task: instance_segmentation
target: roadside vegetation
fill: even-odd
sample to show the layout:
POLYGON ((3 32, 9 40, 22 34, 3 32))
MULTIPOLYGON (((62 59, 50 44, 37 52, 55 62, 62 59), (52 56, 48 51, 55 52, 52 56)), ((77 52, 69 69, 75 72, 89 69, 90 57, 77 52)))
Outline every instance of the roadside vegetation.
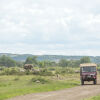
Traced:
POLYGON ((69 60, 61 59, 61 60, 57 62, 51 61, 39 61, 38 62, 37 57, 33 56, 34 57, 29 57, 23 62, 17 62, 9 57, 8 57, 4 55, 0 57, 0 100, 4 100, 10 98, 21 95, 32 93, 44 92, 51 91, 61 90, 67 88, 71 88, 80 85, 80 74, 79 76, 80 71, 79 67, 80 63, 89 63, 91 62, 89 57, 84 57, 79 60, 69 60), (31 63, 32 67, 31 68, 24 65, 30 65, 31 63))
POLYGON ((100 100, 100 95, 99 96, 95 96, 84 100, 100 100))
POLYGON ((60 77, 54 76, 38 76, 32 75, 16 76, 13 75, 9 76, 0 76, 0 100, 3 100, 17 96, 31 93, 45 92, 49 91, 62 90, 60 89, 70 88, 80 85, 79 79, 79 75, 77 74, 71 75, 73 74, 69 74, 65 76, 58 76, 60 77), (75 77, 77 78, 74 78, 75 77))

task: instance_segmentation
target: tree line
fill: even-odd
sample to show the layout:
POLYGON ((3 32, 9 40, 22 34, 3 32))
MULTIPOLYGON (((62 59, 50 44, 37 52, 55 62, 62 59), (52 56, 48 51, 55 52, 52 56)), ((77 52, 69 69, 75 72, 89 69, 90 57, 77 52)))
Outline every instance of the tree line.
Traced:
POLYGON ((38 61, 36 56, 30 57, 27 58, 26 61, 22 62, 13 60, 11 57, 3 55, 3 56, 0 57, 0 66, 11 67, 16 67, 14 66, 20 67, 24 66, 26 64, 33 64, 33 66, 44 67, 53 67, 57 66, 66 67, 77 67, 82 63, 90 63, 91 61, 89 57, 84 57, 79 60, 70 60, 62 59, 57 62, 55 61, 45 61, 47 60, 43 61, 38 61))
POLYGON ((18 61, 18 62, 12 59, 11 57, 3 55, 3 56, 0 57, 0 66, 9 67, 13 67, 18 66, 19 67, 23 66, 23 62, 18 61))

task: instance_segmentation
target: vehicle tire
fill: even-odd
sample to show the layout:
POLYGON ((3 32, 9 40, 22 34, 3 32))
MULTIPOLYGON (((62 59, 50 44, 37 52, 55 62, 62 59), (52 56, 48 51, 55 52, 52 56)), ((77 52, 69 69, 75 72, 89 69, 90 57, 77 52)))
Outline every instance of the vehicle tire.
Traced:
POLYGON ((97 80, 95 78, 94 83, 95 86, 97 84, 97 80))
POLYGON ((84 80, 81 80, 81 85, 84 85, 84 80))

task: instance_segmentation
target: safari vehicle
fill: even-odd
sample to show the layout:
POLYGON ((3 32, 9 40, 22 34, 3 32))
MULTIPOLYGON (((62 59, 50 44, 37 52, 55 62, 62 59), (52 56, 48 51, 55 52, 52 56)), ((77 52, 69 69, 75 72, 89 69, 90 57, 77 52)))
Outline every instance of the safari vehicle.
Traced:
POLYGON ((80 74, 81 84, 84 85, 84 81, 89 81, 87 82, 92 81, 93 81, 93 84, 97 84, 97 65, 92 63, 87 63, 83 64, 80 64, 80 74))

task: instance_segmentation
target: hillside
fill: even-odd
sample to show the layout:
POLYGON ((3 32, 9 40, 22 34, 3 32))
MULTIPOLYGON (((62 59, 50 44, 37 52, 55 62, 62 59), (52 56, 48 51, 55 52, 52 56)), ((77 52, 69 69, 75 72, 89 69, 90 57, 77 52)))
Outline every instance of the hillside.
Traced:
MULTIPOLYGON (((70 56, 56 55, 42 55, 38 56, 40 55, 25 54, 18 54, 4 53, 0 53, 0 56, 4 55, 9 56, 15 60, 18 61, 25 61, 27 57, 32 56, 37 56, 37 59, 40 61, 46 60, 55 61, 59 61, 61 59, 74 60, 78 60, 84 56, 70 56)), ((96 57, 92 56, 89 56, 92 62, 96 63, 100 63, 100 56, 94 56, 96 57)))

